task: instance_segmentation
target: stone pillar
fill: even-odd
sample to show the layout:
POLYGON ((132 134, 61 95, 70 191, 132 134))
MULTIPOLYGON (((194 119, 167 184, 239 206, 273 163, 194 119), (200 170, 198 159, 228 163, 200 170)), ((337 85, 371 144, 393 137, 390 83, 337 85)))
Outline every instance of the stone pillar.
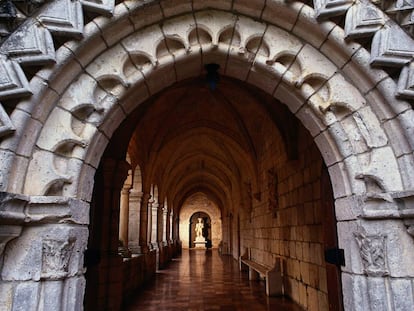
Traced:
POLYGON ((166 216, 165 233, 165 238, 168 244, 170 244, 172 239, 171 229, 172 229, 171 219, 172 215, 172 211, 168 208, 167 208, 166 212, 166 216))
POLYGON ((164 212, 164 208, 163 204, 159 204, 157 211, 157 241, 160 248, 163 246, 164 238, 165 227, 164 226, 164 217, 163 219, 164 212))
POLYGON ((128 240, 129 242, 129 213, 130 195, 131 183, 125 182, 123 187, 121 191, 120 202, 120 212, 119 235, 119 240, 121 241, 123 248, 123 252, 128 253, 129 253, 128 240))
POLYGON ((157 232, 158 224, 158 207, 159 205, 157 201, 156 201, 151 204, 151 239, 152 247, 154 248, 158 248, 157 232))
POLYGON ((0 285, 0 310, 65 310, 74 311, 83 309, 83 298, 85 287, 84 252, 87 246, 89 213, 89 204, 80 200, 54 196, 55 197, 38 196, 34 197, 28 197, 23 209, 17 208, 13 214, 3 213, 15 204, 11 201, 5 201, 0 196, 0 224, 7 222, 12 225, 13 218, 16 222, 23 215, 25 222, 20 223, 22 229, 19 237, 8 242, 4 248, 0 285))
POLYGON ((116 310, 120 309, 122 300, 123 268, 123 258, 118 254, 119 238, 119 222, 120 200, 120 193, 129 170, 130 166, 126 161, 122 161, 106 158, 101 161, 102 171, 103 193, 96 194, 99 198, 99 204, 102 206, 97 206, 95 212, 99 212, 99 217, 94 219, 97 225, 100 221, 99 233, 92 233, 97 235, 96 242, 100 244, 100 261, 98 265, 88 271, 95 273, 95 279, 97 283, 90 286, 97 286, 96 300, 97 310, 106 309, 111 309, 116 310))
POLYGON ((168 216, 168 210, 165 206, 162 210, 162 223, 163 233, 162 231, 163 237, 163 241, 164 245, 167 245, 168 239, 168 220, 167 222, 168 216))
POLYGON ((140 249, 141 253, 147 253, 149 249, 148 246, 149 245, 148 234, 150 225, 148 211, 150 207, 150 203, 151 195, 148 193, 144 193, 142 197, 141 205, 140 218, 140 230, 139 241, 140 249))
POLYGON ((130 251, 134 254, 140 253, 139 234, 140 236, 140 222, 141 206, 142 202, 143 192, 132 189, 130 192, 129 201, 129 223, 128 240, 128 244, 130 251))

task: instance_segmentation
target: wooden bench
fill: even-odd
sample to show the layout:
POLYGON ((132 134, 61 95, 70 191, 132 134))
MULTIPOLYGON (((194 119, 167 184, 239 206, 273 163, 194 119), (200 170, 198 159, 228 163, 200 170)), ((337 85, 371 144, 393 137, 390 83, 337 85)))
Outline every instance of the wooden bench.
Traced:
POLYGON ((258 263, 250 259, 250 250, 243 255, 239 257, 239 267, 241 271, 248 269, 249 280, 260 280, 262 277, 265 281, 266 287, 266 292, 267 296, 279 296, 283 295, 283 283, 281 269, 281 263, 279 258, 277 259, 273 268, 268 267, 258 263))

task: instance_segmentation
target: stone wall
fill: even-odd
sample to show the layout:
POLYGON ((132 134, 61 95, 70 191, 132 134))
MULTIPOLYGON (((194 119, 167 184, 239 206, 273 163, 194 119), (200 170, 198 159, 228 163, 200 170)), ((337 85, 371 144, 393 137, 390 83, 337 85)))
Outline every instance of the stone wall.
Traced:
POLYGON ((300 129, 298 137, 298 159, 290 160, 281 150, 280 142, 275 139, 276 135, 268 135, 266 145, 260 160, 260 182, 263 186, 260 195, 260 200, 253 200, 253 208, 250 222, 249 217, 242 219, 242 248, 250 248, 252 259, 268 266, 273 266, 277 256, 283 258, 284 288, 286 294, 308 310, 327 310, 328 304, 326 273, 324 259, 324 233, 322 225, 324 218, 320 197, 320 181, 322 166, 322 160, 319 151, 308 134, 304 129, 300 129))

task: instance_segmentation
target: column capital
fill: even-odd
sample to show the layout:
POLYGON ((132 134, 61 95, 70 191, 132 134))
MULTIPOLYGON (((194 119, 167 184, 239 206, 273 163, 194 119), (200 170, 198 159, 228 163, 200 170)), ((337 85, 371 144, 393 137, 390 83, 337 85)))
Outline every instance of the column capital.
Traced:
POLYGON ((121 160, 109 158, 105 158, 100 162, 102 163, 104 182, 104 186, 107 188, 117 188, 121 189, 123 186, 123 184, 128 175, 128 172, 131 168, 130 164, 124 160, 121 160))

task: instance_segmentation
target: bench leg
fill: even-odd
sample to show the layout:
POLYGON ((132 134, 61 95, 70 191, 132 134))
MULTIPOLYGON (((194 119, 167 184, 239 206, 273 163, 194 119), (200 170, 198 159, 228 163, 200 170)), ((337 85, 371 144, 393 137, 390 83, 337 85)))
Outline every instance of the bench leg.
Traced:
POLYGON ((282 277, 280 273, 275 271, 276 272, 271 272, 266 274, 266 292, 267 296, 282 296, 283 294, 283 282, 282 277))
POLYGON ((249 268, 249 280, 259 280, 260 278, 260 277, 259 273, 250 267, 249 268))

